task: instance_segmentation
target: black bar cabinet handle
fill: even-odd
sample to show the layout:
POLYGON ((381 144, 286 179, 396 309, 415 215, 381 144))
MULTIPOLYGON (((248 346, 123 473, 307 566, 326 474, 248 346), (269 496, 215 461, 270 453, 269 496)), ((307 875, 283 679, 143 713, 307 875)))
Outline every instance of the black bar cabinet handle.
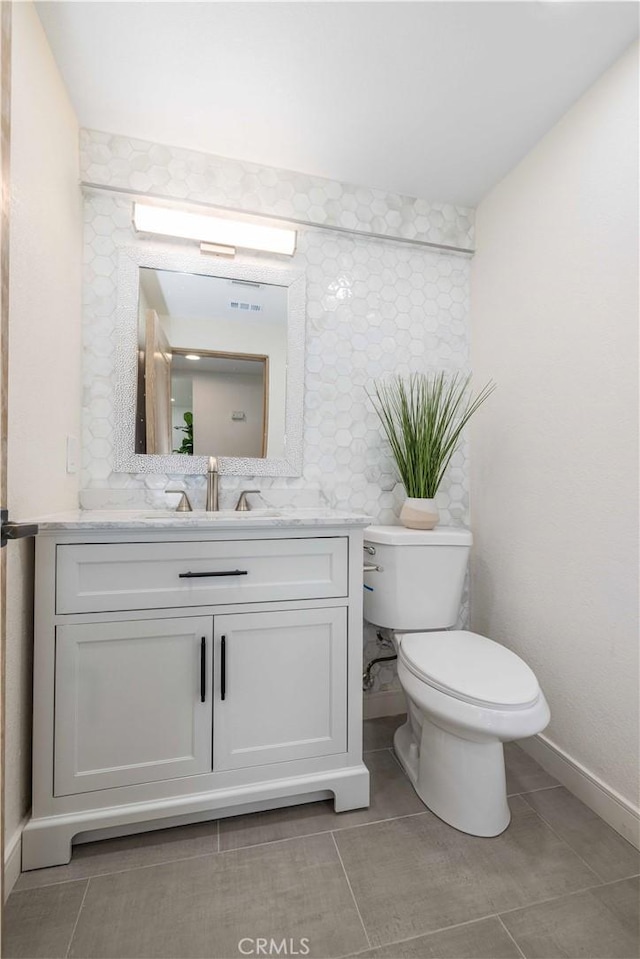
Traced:
POLYGON ((229 570, 227 571, 216 571, 194 572, 189 571, 184 573, 179 573, 179 578, 191 578, 214 577, 237 576, 248 575, 248 570, 229 570))
POLYGON ((204 703, 206 699, 206 637, 202 636, 201 641, 200 670, 200 693, 201 703, 204 703))
POLYGON ((221 667, 221 677, 220 682, 221 700, 225 700, 226 692, 226 638, 223 634, 221 638, 220 663, 221 667))

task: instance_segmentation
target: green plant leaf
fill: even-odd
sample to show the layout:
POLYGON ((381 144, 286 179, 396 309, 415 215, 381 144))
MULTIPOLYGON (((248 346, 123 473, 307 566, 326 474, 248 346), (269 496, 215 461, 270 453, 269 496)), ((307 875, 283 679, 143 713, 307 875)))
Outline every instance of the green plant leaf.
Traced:
POLYGON ((174 449, 172 452, 187 455, 193 455, 193 413, 188 411, 183 414, 183 419, 186 425, 184 426, 174 426, 173 429, 185 434, 182 440, 181 445, 178 449, 174 449))
POLYGON ((470 376, 458 373, 448 374, 442 371, 434 374, 413 374, 408 377, 397 376, 389 381, 374 381, 374 391, 369 397, 380 419, 408 497, 433 498, 442 482, 446 470, 460 442, 462 432, 471 417, 497 387, 491 380, 474 397, 470 388, 470 376))

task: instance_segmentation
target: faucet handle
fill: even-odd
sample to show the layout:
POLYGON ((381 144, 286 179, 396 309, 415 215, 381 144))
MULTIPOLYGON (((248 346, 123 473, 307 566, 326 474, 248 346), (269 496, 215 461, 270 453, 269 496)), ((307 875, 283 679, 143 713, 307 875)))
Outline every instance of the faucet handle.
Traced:
POLYGON ((180 493, 182 494, 175 511, 184 512, 188 512, 192 511, 192 506, 186 492, 182 490, 178 489, 166 489, 164 493, 180 493))
POLYGON ((260 494, 260 490, 251 489, 253 490, 243 490, 240 494, 237 504, 235 508, 236 511, 247 511, 251 509, 251 507, 246 498, 248 494, 257 493, 255 494, 260 494))

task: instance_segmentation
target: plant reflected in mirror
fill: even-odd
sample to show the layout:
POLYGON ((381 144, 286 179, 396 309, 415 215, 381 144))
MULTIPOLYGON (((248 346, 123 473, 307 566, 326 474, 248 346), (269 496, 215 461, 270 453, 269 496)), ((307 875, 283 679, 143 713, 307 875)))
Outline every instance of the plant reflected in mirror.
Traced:
POLYGON ((174 430, 184 433, 180 447, 173 450, 174 453, 189 455, 193 455, 193 413, 189 411, 185 411, 183 415, 184 426, 173 426, 174 430))

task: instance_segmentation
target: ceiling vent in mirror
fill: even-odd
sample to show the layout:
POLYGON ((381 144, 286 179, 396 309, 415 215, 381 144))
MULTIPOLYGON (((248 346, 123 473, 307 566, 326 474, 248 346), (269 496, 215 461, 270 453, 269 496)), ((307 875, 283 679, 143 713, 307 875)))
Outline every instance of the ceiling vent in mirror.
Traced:
POLYGON ((246 311, 257 312, 262 311, 262 306, 259 304, 252 304, 244 302, 236 301, 230 301, 230 307, 233 309, 238 309, 246 311))
POLYGON ((135 202, 133 206, 133 224, 136 232, 193 240, 201 244, 201 251, 233 256, 236 248, 247 249, 291 256, 295 253, 297 235, 295 230, 268 226, 247 221, 234 220, 216 216, 189 212, 173 208, 135 202))

